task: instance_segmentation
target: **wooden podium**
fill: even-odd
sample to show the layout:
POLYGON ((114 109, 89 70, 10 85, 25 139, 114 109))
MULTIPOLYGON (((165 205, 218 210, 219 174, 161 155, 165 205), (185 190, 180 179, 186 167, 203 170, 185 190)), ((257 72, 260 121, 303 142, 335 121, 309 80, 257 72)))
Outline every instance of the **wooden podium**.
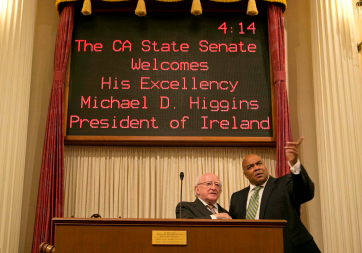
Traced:
POLYGON ((283 253, 283 228, 286 222, 283 220, 203 220, 199 219, 195 220, 183 219, 106 219, 94 218, 90 219, 68 218, 53 218, 56 229, 55 245, 57 253, 111 253, 120 252, 124 253, 151 252, 163 253, 184 252, 211 253, 232 252, 253 253, 257 252, 278 253, 283 253), (167 245, 153 244, 157 239, 155 233, 161 233, 171 240, 166 240, 167 245), (186 234, 186 244, 182 245, 175 245, 180 238, 179 234, 186 234))

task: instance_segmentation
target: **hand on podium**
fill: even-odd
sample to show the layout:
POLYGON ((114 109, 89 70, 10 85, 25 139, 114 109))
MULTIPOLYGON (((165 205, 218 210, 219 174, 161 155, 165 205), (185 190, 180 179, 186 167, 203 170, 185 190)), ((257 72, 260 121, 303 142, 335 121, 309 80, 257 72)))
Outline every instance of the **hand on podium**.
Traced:
POLYGON ((214 214, 214 215, 216 218, 217 219, 233 219, 226 213, 216 213, 218 214, 214 214))

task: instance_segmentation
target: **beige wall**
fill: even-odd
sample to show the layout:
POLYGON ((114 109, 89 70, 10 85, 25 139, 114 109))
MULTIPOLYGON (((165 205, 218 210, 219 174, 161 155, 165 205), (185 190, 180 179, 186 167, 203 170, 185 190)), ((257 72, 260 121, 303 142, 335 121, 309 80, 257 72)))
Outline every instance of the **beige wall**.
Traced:
MULTIPOLYGON (((316 197, 311 201, 302 207, 302 219, 314 237, 319 247, 323 249, 321 216, 319 196, 318 171, 316 143, 316 139, 313 86, 311 50, 311 30, 309 22, 310 14, 308 1, 288 0, 288 7, 285 17, 285 26, 287 37, 287 60, 290 113, 294 140, 301 136, 305 137, 302 147, 301 159, 316 185, 316 197)), ((46 119, 52 79, 54 44, 58 21, 58 15, 54 6, 54 1, 44 0, 38 0, 35 32, 33 65, 28 134, 22 215, 20 242, 20 252, 30 252, 33 233, 39 176, 46 119)), ((356 37, 361 41, 360 31, 356 31, 356 37)), ((362 20, 356 20, 356 24, 362 27, 362 20)), ((362 58, 360 53, 360 63, 362 58)))
POLYGON ((30 253, 31 251, 37 199, 38 188, 45 131, 47 112, 51 89, 53 73, 53 58, 58 21, 58 14, 53 1, 49 0, 37 0, 37 11, 35 24, 33 64, 32 72, 28 128, 25 170, 22 214, 19 252, 30 253))
POLYGON ((319 187, 317 147, 316 141, 315 114, 314 101, 311 44, 311 40, 310 36, 311 32, 310 23, 310 7, 308 1, 303 1, 289 0, 287 10, 285 14, 286 46, 287 56, 286 54, 287 74, 288 80, 287 80, 289 99, 290 118, 293 136, 293 140, 297 140, 302 136, 305 138, 301 147, 301 161, 307 170, 316 187, 315 196, 313 200, 307 203, 302 206, 302 220, 313 236, 317 244, 323 253, 323 244, 320 200, 319 187))

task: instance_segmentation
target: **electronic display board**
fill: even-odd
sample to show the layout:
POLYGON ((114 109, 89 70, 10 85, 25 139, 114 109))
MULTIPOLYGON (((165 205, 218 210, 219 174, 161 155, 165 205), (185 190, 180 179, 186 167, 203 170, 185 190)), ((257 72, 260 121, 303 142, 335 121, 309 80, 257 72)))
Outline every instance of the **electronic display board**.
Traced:
POLYGON ((271 89, 267 21, 266 13, 251 17, 239 12, 225 13, 205 13, 199 17, 182 12, 151 13, 143 18, 130 13, 94 14, 90 16, 76 15, 73 32, 66 118, 66 140, 111 141, 121 142, 126 140, 128 144, 135 142, 159 141, 186 142, 196 145, 206 142, 239 142, 255 140, 270 142, 274 141, 273 108, 271 89))

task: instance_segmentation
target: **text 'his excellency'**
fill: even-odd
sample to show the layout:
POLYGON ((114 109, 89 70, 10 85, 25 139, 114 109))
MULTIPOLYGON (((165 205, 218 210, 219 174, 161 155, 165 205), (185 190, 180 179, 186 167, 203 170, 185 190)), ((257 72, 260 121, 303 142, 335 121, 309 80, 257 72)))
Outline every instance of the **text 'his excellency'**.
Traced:
MULTIPOLYGON (((187 125, 198 122, 201 130, 212 129, 240 129, 244 130, 251 129, 270 129, 270 121, 268 116, 265 120, 244 119, 238 110, 259 110, 259 100, 251 99, 240 99, 240 94, 234 93, 238 85, 243 85, 237 80, 226 80, 214 78, 201 78, 197 76, 189 77, 183 76, 166 80, 160 77, 156 78, 142 72, 143 77, 139 77, 139 81, 119 80, 115 77, 103 76, 101 83, 101 90, 131 90, 135 88, 147 92, 147 90, 157 91, 176 90, 181 91, 188 90, 193 92, 202 91, 213 91, 227 92, 234 97, 214 99, 202 94, 183 96, 180 92, 179 99, 175 105, 167 94, 152 95, 152 102, 148 102, 146 94, 139 94, 131 98, 124 98, 123 93, 108 95, 101 98, 94 96, 80 96, 80 108, 84 110, 112 109, 139 110, 147 110, 153 107, 164 111, 176 109, 181 100, 184 107, 190 111, 197 111, 220 112, 230 112, 235 115, 225 114, 223 119, 204 115, 192 116, 186 110, 185 115, 177 119, 168 120, 170 129, 188 129, 187 125)), ((196 50, 190 51, 190 43, 178 43, 174 41, 170 43, 147 40, 143 40, 133 48, 132 41, 116 39, 107 45, 86 41, 79 38, 76 42, 76 51, 97 53, 102 52, 105 46, 111 46, 114 53, 127 53, 139 50, 144 53, 146 58, 148 52, 157 54, 168 53, 176 53, 184 55, 194 54, 196 50)), ((159 125, 152 109, 149 118, 135 117, 128 113, 107 118, 88 118, 70 114, 69 123, 70 128, 89 128, 154 129, 159 130, 159 125)), ((210 71, 210 65, 208 61, 168 60, 160 60, 153 55, 150 61, 142 57, 134 56, 129 58, 132 71, 199 71, 203 72, 210 71)), ((255 53, 257 49, 256 44, 239 41, 235 43, 211 43, 207 40, 202 39, 198 41, 197 52, 203 57, 207 53, 255 53)), ((228 28, 225 22, 217 28, 225 33, 233 32, 232 27, 228 28)), ((252 22, 246 30, 255 34, 255 26, 252 22)), ((243 25, 241 21, 239 34, 244 34, 243 25)))

